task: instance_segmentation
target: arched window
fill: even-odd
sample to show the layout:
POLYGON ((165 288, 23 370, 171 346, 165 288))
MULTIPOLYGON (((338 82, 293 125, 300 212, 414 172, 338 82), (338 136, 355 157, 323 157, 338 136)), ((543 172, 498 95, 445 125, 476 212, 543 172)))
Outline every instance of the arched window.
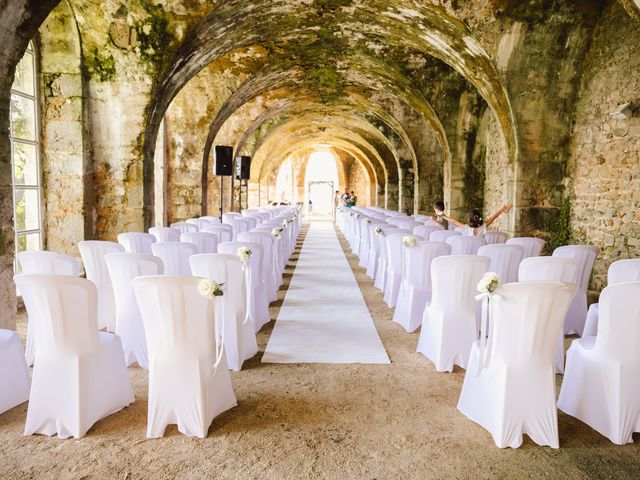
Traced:
POLYGON ((14 224, 16 236, 16 252, 27 250, 39 250, 43 247, 41 205, 41 185, 40 156, 36 65, 34 47, 31 41, 16 69, 15 79, 11 89, 10 134, 12 153, 13 186, 14 198, 14 224))

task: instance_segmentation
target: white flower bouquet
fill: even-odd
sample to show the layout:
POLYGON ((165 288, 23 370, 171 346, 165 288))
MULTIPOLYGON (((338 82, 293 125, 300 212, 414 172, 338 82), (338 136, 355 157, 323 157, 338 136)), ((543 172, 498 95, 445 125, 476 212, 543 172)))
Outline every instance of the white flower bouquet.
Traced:
POLYGON ((367 219, 364 220, 364 223, 367 225, 371 223, 371 220, 367 218, 367 219))
POLYGON ((403 238, 403 243, 405 247, 413 247, 415 246, 417 242, 417 238, 414 236, 406 236, 404 237, 403 238))
POLYGON ((480 281, 477 285, 477 289, 479 293, 486 294, 490 294, 494 292, 498 288, 500 284, 500 278, 496 273, 492 272, 486 272, 480 281))
POLYGON ((237 253, 238 256, 244 264, 248 264, 250 260, 251 254, 252 256, 252 251, 250 248, 246 247, 242 247, 238 248, 237 253))
POLYGON ((272 235, 276 238, 280 238, 282 233, 283 229, 282 227, 274 227, 272 230, 272 235))
POLYGON ((289 219, 284 219, 282 223, 283 227, 285 227, 286 228, 289 224, 290 223, 289 219))
POLYGON ((374 230, 374 232, 378 235, 384 234, 383 233, 383 231, 381 227, 380 226, 376 226, 374 230))
POLYGON ((216 297, 223 296, 224 294, 223 288, 225 283, 220 284, 210 279, 203 278, 199 282, 197 287, 199 295, 206 297, 210 300, 214 299, 216 297))

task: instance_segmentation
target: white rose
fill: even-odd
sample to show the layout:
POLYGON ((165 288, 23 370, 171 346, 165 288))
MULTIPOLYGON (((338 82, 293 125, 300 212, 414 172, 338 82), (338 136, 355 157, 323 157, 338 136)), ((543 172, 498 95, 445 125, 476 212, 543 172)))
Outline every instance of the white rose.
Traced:
POLYGON ((250 260, 251 254, 252 256, 252 251, 250 248, 246 247, 240 247, 237 251, 238 256, 244 264, 248 264, 250 260))
POLYGON ((415 246, 417 241, 416 237, 412 236, 406 236, 404 237, 403 238, 403 244, 407 247, 413 247, 415 246))
POLYGON ((197 287, 198 293, 202 296, 209 297, 211 293, 214 289, 214 282, 213 282, 209 279, 201 279, 198 284, 197 287))
POLYGON ((478 284, 477 287, 478 292, 483 293, 493 293, 497 289, 500 284, 500 278, 496 273, 492 272, 486 272, 478 284))

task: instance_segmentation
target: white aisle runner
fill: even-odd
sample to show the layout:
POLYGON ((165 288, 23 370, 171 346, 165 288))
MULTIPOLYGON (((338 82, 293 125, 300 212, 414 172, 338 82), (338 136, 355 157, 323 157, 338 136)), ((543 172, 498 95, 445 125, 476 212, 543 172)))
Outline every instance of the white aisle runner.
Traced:
POLYGON ((361 363, 386 364, 390 362, 347 260, 338 241, 337 236, 330 222, 313 222, 305 239, 295 271, 262 360, 263 363, 361 363))

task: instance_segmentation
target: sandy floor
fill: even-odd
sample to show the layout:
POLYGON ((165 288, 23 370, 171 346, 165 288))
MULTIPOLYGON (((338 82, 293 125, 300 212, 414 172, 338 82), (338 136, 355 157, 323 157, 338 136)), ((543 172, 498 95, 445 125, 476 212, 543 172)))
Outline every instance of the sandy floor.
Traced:
MULTIPOLYGON (((239 406, 215 419, 207 439, 189 439, 171 428, 163 439, 146 440, 147 374, 139 368, 129 369, 137 400, 132 406, 101 421, 81 440, 21 436, 26 412, 26 403, 0 416, 0 479, 45 478, 67 479, 218 478, 300 479, 305 478, 348 479, 512 478, 517 479, 640 478, 640 449, 639 445, 616 446, 577 420, 559 414, 561 449, 540 448, 528 440, 519 450, 497 450, 488 433, 465 418, 455 408, 465 371, 457 370, 452 374, 438 374, 423 356, 415 352, 418 334, 408 334, 390 321, 392 314, 353 256, 348 256, 392 363, 388 365, 262 365, 258 356, 245 364, 245 371, 231 374, 239 406)), ((271 333, 272 322, 257 337, 262 352, 271 333)), ((288 281, 295 265, 296 255, 286 273, 288 281)), ((271 308, 272 319, 277 317, 279 302, 271 308)))

